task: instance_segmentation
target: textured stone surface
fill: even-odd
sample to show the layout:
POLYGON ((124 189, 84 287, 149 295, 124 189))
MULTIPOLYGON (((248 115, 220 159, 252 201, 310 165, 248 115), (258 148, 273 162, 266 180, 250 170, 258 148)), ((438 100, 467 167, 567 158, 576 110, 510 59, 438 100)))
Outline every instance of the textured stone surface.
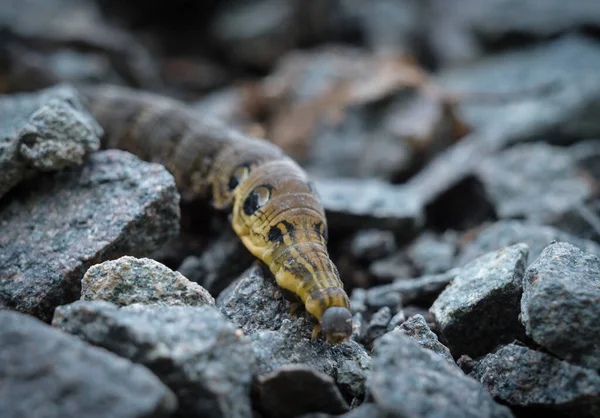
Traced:
POLYGON ((2 118, 0 125, 0 197, 20 182, 37 171, 56 171, 74 164, 81 164, 85 155, 99 149, 100 143, 99 137, 103 134, 103 130, 87 111, 83 108, 76 90, 67 85, 60 85, 33 93, 25 93, 9 95, 0 95, 0 111, 2 118))
POLYGON ((85 274, 82 280, 82 300, 105 300, 120 306, 124 306, 138 303, 156 305, 171 305, 190 306, 215 305, 214 298, 201 286, 188 280, 181 274, 152 259, 125 256, 116 260, 108 261, 92 266, 85 274))
POLYGON ((0 227, 3 232, 0 236, 0 306, 32 314, 49 322, 56 306, 74 301, 80 297, 81 278, 90 266, 121 255, 142 256, 155 250, 179 233, 179 197, 173 177, 160 165, 146 163, 126 152, 111 150, 92 154, 84 165, 49 174, 23 186, 10 200, 0 205, 0 227))
POLYGON ((64 331, 75 335, 92 344, 105 348, 133 361, 145 365, 173 390, 179 400, 179 413, 185 416, 230 417, 251 417, 250 394, 251 382, 254 369, 254 356, 249 342, 214 307, 148 306, 139 304, 121 308, 111 303, 103 301, 79 301, 57 308, 52 324, 64 331))
POLYGON ((410 279, 399 279, 388 285, 375 286, 368 289, 365 296, 365 303, 368 308, 376 310, 383 306, 389 306, 393 314, 397 313, 401 306, 416 303, 431 304, 456 276, 461 271, 458 269, 453 269, 445 273, 436 275, 431 275, 410 279))
POLYGON ((79 339, 55 329, 31 316, 6 310, 0 312, 0 376, 2 390, 0 401, 0 414, 3 418, 42 417, 46 418, 74 416, 83 417, 151 418, 168 417, 175 411, 177 404, 174 394, 153 374, 146 368, 106 351, 85 343, 79 339))
POLYGON ((290 304, 283 296, 280 288, 275 284, 274 279, 259 266, 254 266, 219 295, 217 299, 217 307, 249 336, 258 359, 259 375, 268 374, 286 364, 304 364, 332 377, 346 398, 350 400, 355 397, 362 399, 364 392, 364 386, 370 363, 370 358, 364 348, 353 340, 336 345, 328 344, 320 335, 314 342, 311 338, 314 322, 302 307, 290 315, 290 304))
POLYGON ((430 309, 435 318, 443 340, 455 357, 465 354, 472 356, 479 356, 485 354, 499 344, 510 342, 516 338, 524 337, 524 331, 519 319, 521 294, 523 290, 522 283, 529 248, 524 244, 515 245, 485 254, 465 266, 446 289, 438 297, 430 309))
POLYGON ((252 256, 232 230, 223 234, 210 244, 199 256, 191 255, 185 258, 177 270, 190 280, 199 284, 213 295, 217 295, 225 288, 241 275, 256 258, 252 256))
POLYGON ((448 348, 439 342, 437 335, 431 331, 424 317, 420 314, 416 314, 408 319, 398 326, 398 328, 401 332, 417 341, 422 347, 429 349, 433 351, 441 356, 454 366, 456 364, 448 348))
POLYGON ((347 178, 343 179, 321 179, 315 181, 316 187, 326 211, 330 228, 349 228, 356 229, 373 227, 393 230, 399 233, 409 235, 420 228, 424 223, 422 208, 419 197, 409 189, 389 184, 375 179, 363 180, 347 178))
POLYGON ((369 390, 378 409, 390 416, 433 417, 507 417, 513 416, 508 408, 495 402, 489 394, 477 381, 467 376, 456 366, 449 364, 447 359, 424 347, 397 329, 385 335, 376 343, 373 358, 373 370, 368 382, 369 390))
POLYGON ((340 414, 349 410, 349 406, 342 396, 332 378, 309 367, 301 365, 284 365, 271 373, 260 377, 258 381, 257 386, 260 408, 267 417, 294 417, 311 412, 321 412, 335 414, 340 414))
POLYGON ((521 301, 522 319, 528 334, 536 342, 557 356, 570 362, 600 371, 600 326, 598 320, 600 316, 600 258, 579 249, 567 243, 556 243, 548 246, 534 263, 527 269, 523 282, 523 296, 521 301))
POLYGON ((525 243, 529 248, 528 264, 535 261, 546 247, 553 241, 567 242, 587 252, 600 256, 600 245, 594 242, 580 238, 553 227, 515 220, 503 220, 486 226, 478 232, 475 238, 465 244, 461 251, 456 264, 462 266, 480 256, 489 252, 493 251, 519 243, 525 243))
POLYGON ((542 143, 517 145, 484 160, 477 166, 476 173, 483 183, 489 199, 493 203, 500 218, 514 218, 528 220, 543 224, 552 224, 568 215, 575 215, 579 207, 591 197, 593 191, 592 186, 581 174, 577 168, 576 162, 569 152, 563 148, 542 143))
POLYGON ((364 333, 363 342, 368 348, 372 348, 372 345, 375 340, 383 335, 384 335, 391 320, 392 316, 390 308, 386 306, 384 306, 377 311, 371 318, 368 324, 365 329, 364 333))
POLYGON ((510 344, 501 348, 494 353, 489 354, 476 364, 470 375, 481 382, 495 399, 513 406, 532 407, 542 406, 556 410, 569 416, 588 417, 598 416, 600 412, 600 377, 596 372, 560 360, 550 355, 521 346, 510 344))

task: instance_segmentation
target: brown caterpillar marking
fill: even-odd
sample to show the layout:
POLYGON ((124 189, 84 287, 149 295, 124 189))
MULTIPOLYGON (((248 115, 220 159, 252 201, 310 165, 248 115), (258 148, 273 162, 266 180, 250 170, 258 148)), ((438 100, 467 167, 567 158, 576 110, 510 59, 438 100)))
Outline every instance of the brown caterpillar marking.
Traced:
POLYGON ((264 140, 251 138, 214 122, 202 120, 183 103, 160 95, 114 86, 92 86, 79 89, 87 107, 105 130, 104 147, 126 150, 145 160, 163 164, 173 175, 183 197, 211 197, 215 208, 231 210, 233 229, 251 253, 266 264, 274 275, 279 286, 297 295, 310 313, 319 321, 313 333, 314 339, 320 328, 327 340, 337 344, 350 337, 352 329, 352 318, 349 308, 349 301, 336 267, 330 259, 327 250, 327 225, 324 210, 304 170, 276 146, 264 140))

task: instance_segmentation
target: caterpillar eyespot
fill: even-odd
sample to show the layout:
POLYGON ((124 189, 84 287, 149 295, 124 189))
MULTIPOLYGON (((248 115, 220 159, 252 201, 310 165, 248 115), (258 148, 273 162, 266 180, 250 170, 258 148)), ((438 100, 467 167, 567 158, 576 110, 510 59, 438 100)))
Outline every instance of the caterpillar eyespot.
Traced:
POLYGON ((272 187, 267 185, 260 185, 253 190, 249 195, 244 202, 243 208, 245 215, 251 215, 266 204, 269 200, 271 195, 272 187))
POLYGON ((235 169, 229 181, 229 190, 232 191, 248 177, 250 169, 249 168, 249 164, 245 163, 235 169))
POLYGON ((182 102, 156 94, 122 87, 102 85, 82 87, 79 90, 89 110, 105 131, 104 143, 136 154, 140 157, 164 165, 173 175, 183 198, 208 198, 216 209, 234 208, 229 217, 233 229, 249 251, 267 265, 282 289, 296 294, 304 304, 307 311, 319 321, 313 332, 314 337, 321 330, 326 340, 336 344, 351 338, 351 317, 349 300, 336 267, 329 257, 326 246, 328 235, 324 211, 313 183, 308 181, 308 189, 313 198, 306 199, 306 186, 298 182, 298 178, 307 178, 305 171, 276 146, 268 141, 249 137, 212 122, 200 120, 196 113, 182 102), (257 216, 257 212, 268 204, 270 216, 257 216), (245 189, 258 181, 259 185, 250 190, 245 189), (249 180, 255 169, 258 177, 249 180))

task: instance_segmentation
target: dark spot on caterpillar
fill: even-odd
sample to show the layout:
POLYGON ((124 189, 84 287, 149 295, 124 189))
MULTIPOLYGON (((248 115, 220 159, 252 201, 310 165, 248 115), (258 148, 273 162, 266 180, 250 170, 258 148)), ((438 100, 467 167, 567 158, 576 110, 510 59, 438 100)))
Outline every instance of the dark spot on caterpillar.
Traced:
POLYGON ((322 236, 326 243, 328 242, 328 228, 322 223, 324 222, 319 222, 315 224, 315 228, 316 232, 322 236))
POLYGON ((246 215, 251 215, 267 203, 270 197, 273 187, 269 185, 260 185, 255 188, 249 195, 244 202, 243 206, 243 210, 246 215))
POLYGON ((286 229, 292 241, 295 240, 295 226, 287 221, 285 220, 284 220, 280 222, 286 229))
POLYGON ((241 164, 235 168, 229 181, 228 186, 229 190, 232 191, 248 176, 250 169, 250 162, 246 162, 241 164))
MULTIPOLYGON (((311 280, 312 276, 311 272, 301 263, 295 260, 290 260, 289 264, 283 264, 282 268, 287 271, 291 273, 296 277, 302 278, 304 280, 311 280)), ((314 268, 312 264, 310 265, 314 268)))
POLYGON ((278 243, 282 243, 283 241, 283 235, 280 229, 276 226, 272 226, 269 231, 268 234, 268 238, 271 242, 278 243))

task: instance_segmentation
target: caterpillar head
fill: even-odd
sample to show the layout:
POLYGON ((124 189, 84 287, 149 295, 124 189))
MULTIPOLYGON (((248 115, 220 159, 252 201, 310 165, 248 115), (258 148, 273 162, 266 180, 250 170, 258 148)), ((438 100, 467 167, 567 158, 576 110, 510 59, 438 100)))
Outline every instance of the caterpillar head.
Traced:
POLYGON ((321 330, 325 336, 326 340, 335 344, 337 344, 347 339, 349 339, 352 332, 352 316, 350 311, 345 307, 334 306, 327 308, 323 314, 320 322, 321 330))

